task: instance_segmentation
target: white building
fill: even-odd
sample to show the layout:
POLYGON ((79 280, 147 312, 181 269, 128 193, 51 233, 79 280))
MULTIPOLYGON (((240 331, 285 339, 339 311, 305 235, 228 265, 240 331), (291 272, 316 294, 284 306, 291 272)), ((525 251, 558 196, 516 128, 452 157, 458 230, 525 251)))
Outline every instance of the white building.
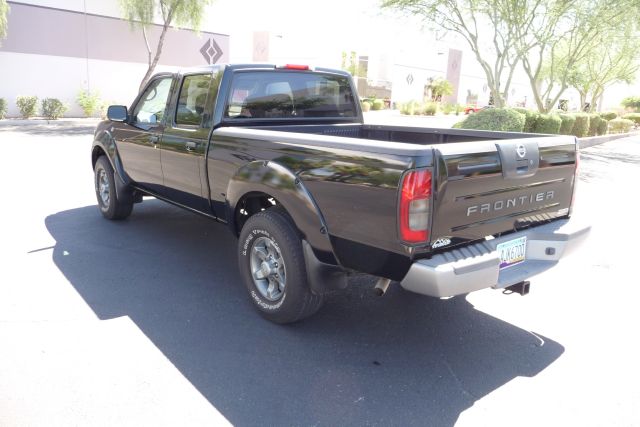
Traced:
MULTIPOLYGON (((398 18, 379 11, 379 0, 324 0, 320 3, 289 0, 216 0, 208 8, 200 33, 185 29, 169 29, 157 71, 214 63, 237 62, 300 63, 340 68, 343 51, 367 57, 367 77, 371 85, 393 87, 392 101, 423 100, 424 88, 430 78, 443 77, 454 83, 457 92, 446 102, 466 104, 469 93, 477 96, 479 106, 489 103, 489 92, 484 73, 465 43, 451 34, 439 35, 421 30, 421 23, 409 18, 398 18)), ((122 20, 118 0, 23 0, 7 2, 11 8, 8 18, 8 38, 0 42, 0 97, 8 100, 10 116, 18 116, 14 98, 20 95, 58 98, 69 105, 68 116, 79 116, 83 114, 74 100, 81 89, 99 91, 104 102, 129 105, 137 93, 139 83, 147 69, 147 53, 141 30, 122 20)), ((509 93, 509 104, 526 102, 528 107, 535 107, 527 77, 520 71, 514 77, 509 93)), ((622 85, 606 90, 604 108, 617 107, 622 97, 633 94, 633 89, 622 85)), ((578 95, 568 90, 563 97, 570 100, 570 105, 578 108, 578 95)), ((151 47, 155 47, 159 31, 157 26, 150 30, 151 47)))
MULTIPOLYGON (((34 95, 40 98, 58 98, 70 107, 66 115, 81 116, 82 112, 75 100, 81 90, 98 91, 105 102, 110 103, 130 104, 138 91, 139 84, 147 69, 148 56, 142 32, 120 18, 121 14, 117 0, 28 0, 19 2, 8 1, 10 8, 8 19, 8 37, 0 43, 0 96, 8 101, 8 116, 19 116, 15 101, 16 97, 22 95, 34 95)), ((199 34, 187 29, 171 29, 167 34, 158 70, 223 62, 229 62, 229 36, 216 33, 206 23, 199 34)), ((155 46, 160 33, 160 27, 156 25, 149 29, 150 45, 155 46)))

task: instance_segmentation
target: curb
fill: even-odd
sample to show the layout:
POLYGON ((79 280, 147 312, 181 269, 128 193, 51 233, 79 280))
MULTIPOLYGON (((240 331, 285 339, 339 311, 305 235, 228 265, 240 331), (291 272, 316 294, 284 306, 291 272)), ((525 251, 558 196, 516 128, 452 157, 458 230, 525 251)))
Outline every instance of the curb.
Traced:
POLYGON ((633 132, 618 134, 614 134, 599 136, 582 138, 578 138, 579 149, 583 149, 588 148, 597 145, 614 140, 633 136, 640 135, 640 131, 633 131, 633 132))

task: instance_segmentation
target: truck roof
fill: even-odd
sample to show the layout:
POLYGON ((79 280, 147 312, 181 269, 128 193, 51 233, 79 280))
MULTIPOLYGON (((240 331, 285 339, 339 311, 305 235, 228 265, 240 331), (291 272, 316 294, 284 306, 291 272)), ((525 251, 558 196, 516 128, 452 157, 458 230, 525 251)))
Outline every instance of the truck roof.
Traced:
MULTIPOLYGON (((293 67, 299 67, 299 65, 294 65, 290 68, 287 68, 292 64, 280 64, 258 63, 238 63, 236 64, 224 63, 222 64, 216 64, 205 66, 192 67, 182 68, 177 71, 181 74, 185 74, 201 72, 209 72, 221 68, 225 68, 233 71, 238 70, 276 69, 289 69, 301 71, 307 71, 296 68, 293 67)), ((308 66, 310 71, 322 72, 347 76, 351 76, 349 72, 343 70, 321 67, 315 67, 311 65, 304 64, 303 66, 308 66)))

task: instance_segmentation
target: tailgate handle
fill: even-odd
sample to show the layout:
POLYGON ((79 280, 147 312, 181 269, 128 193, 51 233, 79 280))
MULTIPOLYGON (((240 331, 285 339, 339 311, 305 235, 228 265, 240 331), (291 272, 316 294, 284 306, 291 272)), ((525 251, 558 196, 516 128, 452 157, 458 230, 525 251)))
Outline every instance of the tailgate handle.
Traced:
POLYGON ((538 143, 534 141, 520 141, 506 142, 496 143, 496 147, 500 156, 502 168, 502 174, 505 179, 517 179, 530 177, 536 174, 540 163, 538 143))

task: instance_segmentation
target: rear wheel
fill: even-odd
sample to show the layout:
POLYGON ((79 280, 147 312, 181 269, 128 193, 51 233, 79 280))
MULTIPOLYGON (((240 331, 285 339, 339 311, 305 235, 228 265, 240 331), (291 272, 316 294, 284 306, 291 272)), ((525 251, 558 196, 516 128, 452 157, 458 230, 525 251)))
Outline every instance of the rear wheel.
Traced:
POLYGON ((109 161, 105 156, 100 156, 97 161, 94 168, 95 188, 99 209, 104 217, 113 220, 119 220, 127 218, 131 214, 133 207, 133 197, 127 197, 123 201, 123 197, 119 197, 116 191, 115 182, 114 171, 109 161))
POLYGON ((301 239, 296 229, 287 214, 275 209, 270 209, 254 215, 247 220, 240 234, 238 252, 240 272, 253 304, 266 319, 278 323, 292 323, 312 315, 322 306, 323 296, 311 293, 308 283, 301 239))

